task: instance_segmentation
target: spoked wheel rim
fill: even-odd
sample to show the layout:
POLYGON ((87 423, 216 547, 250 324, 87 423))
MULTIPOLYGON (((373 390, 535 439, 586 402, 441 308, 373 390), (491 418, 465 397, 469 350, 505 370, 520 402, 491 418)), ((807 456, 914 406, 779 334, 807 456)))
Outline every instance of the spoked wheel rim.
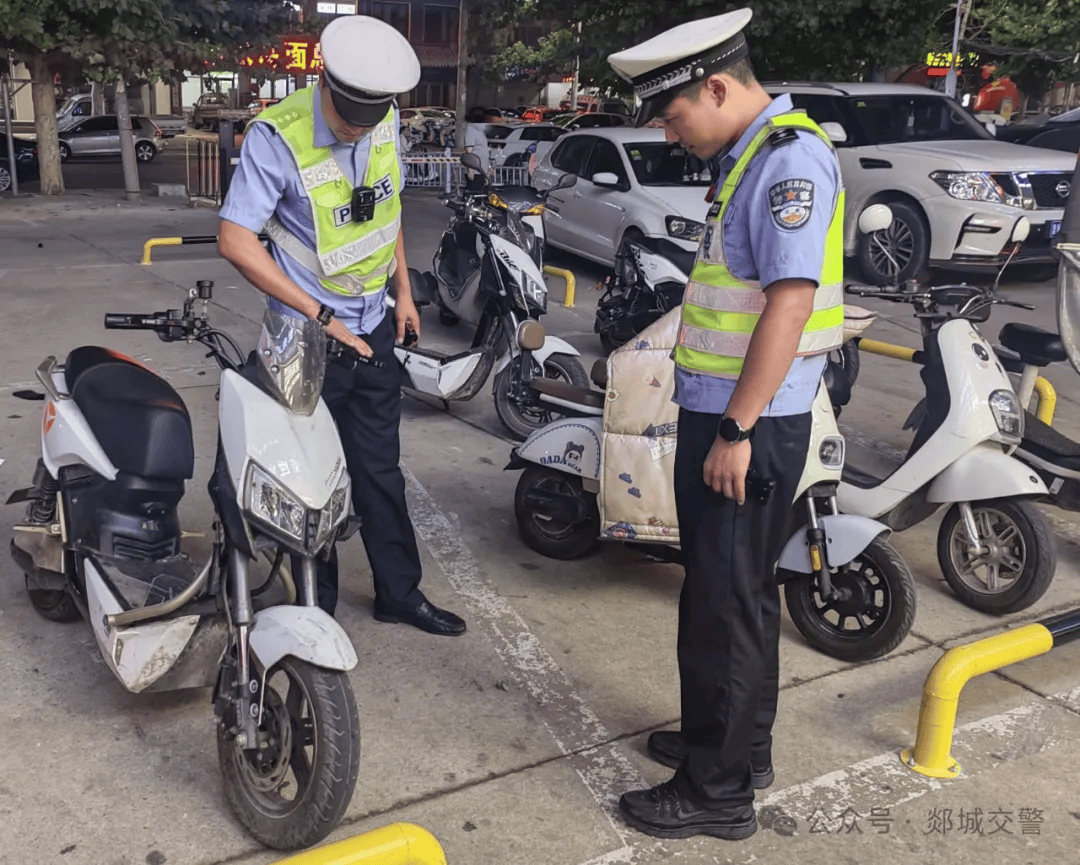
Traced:
POLYGON ((0 192, 7 191, 12 187, 12 176, 9 170, 4 166, 0 166, 0 192))
POLYGON ((895 219, 888 228, 874 233, 869 239, 870 261, 877 272, 891 279, 897 278, 900 272, 912 261, 914 254, 915 238, 910 226, 905 222, 895 219))
POLYGON ((812 578, 809 588, 810 607, 823 630, 837 640, 860 642, 879 632, 889 620, 893 604, 889 586, 879 567, 865 557, 861 557, 842 569, 832 571, 831 576, 834 593, 832 599, 824 600, 817 577, 812 578))
MULTIPOLYGON (((537 428, 546 425, 556 418, 561 417, 561 412, 553 411, 545 406, 528 402, 518 403, 517 410, 522 420, 537 428)), ((574 383, 561 367, 551 363, 545 363, 541 376, 557 382, 574 383)), ((534 374, 538 371, 534 362, 534 374)))
POLYGON ((137 159, 140 161, 148 161, 154 156, 154 150, 150 145, 142 144, 137 146, 136 151, 137 159))
POLYGON ((269 817, 282 817, 297 808, 305 797, 311 784, 314 766, 321 746, 315 732, 311 695, 307 693, 306 685, 286 667, 274 667, 267 678, 262 715, 258 729, 259 747, 248 752, 236 746, 233 756, 240 777, 247 789, 251 803, 269 817), (284 698, 280 691, 284 683, 286 689, 284 698))
POLYGON ((964 585, 974 592, 986 595, 996 595, 1010 590, 1023 575, 1028 552, 1021 528, 1008 514, 993 508, 972 508, 980 543, 987 549, 977 555, 972 549, 962 521, 957 522, 949 539, 949 558, 954 571, 964 585))
MULTIPOLYGON (((539 513, 534 510, 530 514, 530 520, 537 531, 551 541, 563 541, 573 536, 578 523, 570 519, 539 513)), ((540 491, 552 496, 578 497, 582 494, 567 475, 551 473, 539 479, 533 487, 533 490, 540 491)))

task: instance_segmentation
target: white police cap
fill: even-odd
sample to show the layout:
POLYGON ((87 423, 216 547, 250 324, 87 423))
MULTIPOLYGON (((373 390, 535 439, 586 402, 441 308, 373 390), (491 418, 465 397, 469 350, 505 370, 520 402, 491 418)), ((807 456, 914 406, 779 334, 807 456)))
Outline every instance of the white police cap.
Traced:
POLYGON ((747 57, 749 52, 743 30, 753 14, 751 9, 741 9, 720 15, 684 23, 628 49, 609 55, 608 60, 615 72, 633 85, 635 94, 644 102, 635 123, 640 126, 657 116, 684 87, 722 70, 747 57))
POLYGON ((336 18, 325 27, 319 40, 325 78, 330 89, 335 110, 349 123, 358 126, 373 126, 383 119, 396 95, 410 91, 417 86, 420 76, 420 63, 413 48, 401 33, 386 22, 368 16, 355 15, 336 18))

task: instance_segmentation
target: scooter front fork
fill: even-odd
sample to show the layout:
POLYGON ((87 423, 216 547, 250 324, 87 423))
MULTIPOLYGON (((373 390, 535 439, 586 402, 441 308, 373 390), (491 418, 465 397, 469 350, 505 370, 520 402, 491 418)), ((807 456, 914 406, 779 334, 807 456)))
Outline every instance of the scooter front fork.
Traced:
POLYGON ((827 601, 832 599, 834 592, 831 581, 831 575, 827 560, 826 549, 826 535, 819 523, 815 499, 811 496, 807 496, 806 500, 807 514, 807 522, 806 535, 810 560, 814 575, 817 579, 822 599, 827 601))
POLYGON ((234 607, 234 622, 237 633, 237 660, 235 706, 236 742, 242 749, 258 748, 258 723, 261 711, 261 682, 252 674, 248 641, 250 629, 254 621, 249 584, 249 561, 244 554, 232 548, 229 553, 229 570, 231 575, 234 607))
POLYGON ((971 555, 980 556, 985 554, 989 551, 982 541, 970 502, 961 502, 957 504, 966 536, 969 544, 971 555))

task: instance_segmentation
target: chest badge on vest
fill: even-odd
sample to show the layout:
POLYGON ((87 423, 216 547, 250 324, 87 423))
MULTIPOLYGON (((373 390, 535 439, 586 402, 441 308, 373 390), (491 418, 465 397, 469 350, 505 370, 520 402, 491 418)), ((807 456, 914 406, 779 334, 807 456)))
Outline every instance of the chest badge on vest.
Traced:
POLYGON ((778 227, 785 230, 794 230, 800 228, 807 223, 811 215, 814 201, 814 183, 804 179, 789 179, 773 185, 768 192, 769 206, 773 218, 778 227))

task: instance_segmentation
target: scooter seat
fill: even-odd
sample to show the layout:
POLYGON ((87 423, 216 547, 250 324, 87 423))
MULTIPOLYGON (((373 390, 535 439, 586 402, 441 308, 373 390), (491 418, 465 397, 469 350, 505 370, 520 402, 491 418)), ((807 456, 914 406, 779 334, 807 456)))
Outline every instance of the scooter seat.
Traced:
POLYGON ((588 408, 603 409, 606 394, 587 388, 583 388, 546 378, 534 378, 530 384, 535 390, 543 394, 578 404, 588 408))
POLYGON ((1050 426, 1039 420, 1029 412, 1025 412, 1024 434, 1020 449, 1039 460, 1072 472, 1080 472, 1080 444, 1065 436, 1050 426))
POLYGON ((1067 356, 1059 335, 1034 326, 1017 323, 1008 323, 1000 331, 999 338, 1005 347, 1017 353, 1024 363, 1042 367, 1052 363, 1065 361, 1067 356))
POLYGON ((190 416, 180 396, 164 379, 125 355, 98 346, 84 346, 75 349, 68 355, 65 365, 65 380, 71 397, 82 413, 105 453, 118 471, 146 478, 182 480, 194 477, 194 449, 190 416))

